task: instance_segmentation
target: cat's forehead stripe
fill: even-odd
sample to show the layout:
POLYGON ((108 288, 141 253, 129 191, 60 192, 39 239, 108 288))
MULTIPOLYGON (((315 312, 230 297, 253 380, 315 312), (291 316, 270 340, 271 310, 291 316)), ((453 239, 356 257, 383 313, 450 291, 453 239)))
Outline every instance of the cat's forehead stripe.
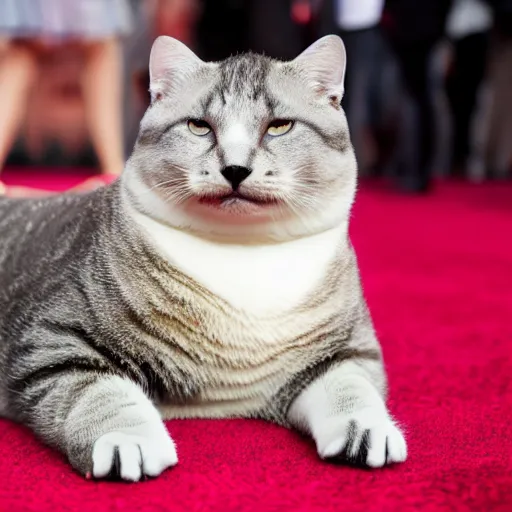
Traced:
POLYGON ((220 66, 220 86, 222 93, 230 95, 246 95, 254 99, 256 99, 265 92, 265 83, 271 63, 269 58, 262 56, 249 53, 242 55, 231 57, 222 62, 220 66))

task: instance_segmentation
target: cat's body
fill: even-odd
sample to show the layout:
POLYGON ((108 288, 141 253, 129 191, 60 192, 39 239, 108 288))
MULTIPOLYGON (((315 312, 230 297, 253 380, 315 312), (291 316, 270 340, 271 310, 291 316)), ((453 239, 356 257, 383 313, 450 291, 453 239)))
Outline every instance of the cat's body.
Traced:
MULTIPOLYGON (((154 476, 177 461, 175 448, 154 406, 166 417, 259 417, 312 433, 322 457, 344 456, 375 466, 405 459, 405 443, 384 407, 385 380, 380 351, 362 295, 355 257, 348 239, 348 217, 355 184, 353 152, 348 143, 336 143, 339 127, 331 134, 315 126, 315 112, 310 125, 329 148, 318 159, 339 154, 347 169, 346 177, 333 170, 322 196, 291 204, 287 215, 283 195, 270 197, 272 189, 282 186, 279 156, 273 140, 251 139, 248 122, 227 123, 230 105, 261 101, 265 109, 277 110, 275 85, 291 78, 269 81, 277 62, 249 56, 227 64, 213 93, 196 86, 188 105, 173 106, 173 119, 200 101, 205 117, 221 119, 214 143, 194 158, 210 158, 199 165, 201 180, 218 179, 207 166, 223 166, 238 174, 248 159, 266 172, 252 191, 246 183, 257 179, 256 172, 240 186, 233 184, 234 195, 217 203, 215 187, 225 196, 226 180, 208 185, 206 200, 194 202, 190 190, 184 195, 184 178, 191 189, 194 178, 184 175, 191 163, 170 160, 171 143, 184 144, 186 132, 165 135, 180 123, 164 119, 165 87, 179 89, 179 81, 158 77, 168 67, 159 50, 152 63, 154 103, 143 122, 138 143, 122 179, 107 188, 86 195, 22 201, 0 198, 0 413, 27 424, 48 443, 63 451, 77 470, 100 478, 114 471, 124 479, 137 480, 144 474, 154 476), (239 85, 245 79, 241 72, 253 74, 248 92, 239 85), (299 209, 316 211, 316 215, 297 215, 299 209)), ((312 192, 320 185, 307 149, 296 171, 312 192)), ((197 62, 180 44, 174 61, 188 66, 182 73, 189 76, 197 62)), ((189 128, 204 138, 190 147, 195 150, 211 130, 198 122, 189 128)), ((194 70, 201 85, 214 67, 194 70)), ((315 136, 309 133, 302 145, 312 145, 315 136)), ((229 183, 235 179, 222 171, 229 183)), ((294 137, 302 136, 298 126, 294 137)))
POLYGON ((378 346, 363 347, 349 338, 356 324, 367 320, 354 258, 344 232, 340 228, 308 238, 276 245, 228 247, 199 239, 156 223, 152 229, 165 229, 165 247, 159 253, 141 233, 141 227, 129 219, 122 205, 119 183, 83 197, 70 196, 25 202, 0 199, 1 230, 3 239, 0 267, 0 332, 10 335, 1 341, 2 367, 8 369, 8 388, 19 392, 11 396, 12 409, 21 420, 33 387, 57 366, 62 373, 82 369, 126 373, 153 395, 166 417, 197 416, 262 416, 279 413, 281 423, 286 423, 285 411, 273 411, 272 400, 293 376, 326 359, 360 351, 379 359, 378 346), (81 338, 53 347, 49 341, 54 333, 66 336, 75 333, 81 338), (160 258, 168 250, 169 260, 160 258), (322 336, 325 341, 311 343, 322 336), (110 208, 110 217, 103 215, 110 208))

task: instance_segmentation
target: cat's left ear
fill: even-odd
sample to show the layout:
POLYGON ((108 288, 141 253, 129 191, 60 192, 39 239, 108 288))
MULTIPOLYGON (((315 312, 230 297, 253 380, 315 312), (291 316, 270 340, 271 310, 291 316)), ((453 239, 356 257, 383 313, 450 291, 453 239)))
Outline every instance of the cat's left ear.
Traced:
POLYGON ((155 41, 152 48, 150 58, 150 89, 152 101, 157 100, 166 95, 171 93, 178 87, 186 82, 189 76, 206 64, 190 50, 186 45, 175 39, 167 36, 160 36, 155 41))
POLYGON ((346 54, 345 47, 340 37, 333 35, 329 35, 320 39, 311 45, 295 59, 292 62, 299 66, 314 89, 321 94, 326 94, 332 102, 340 103, 344 92, 344 78, 346 66, 346 54))

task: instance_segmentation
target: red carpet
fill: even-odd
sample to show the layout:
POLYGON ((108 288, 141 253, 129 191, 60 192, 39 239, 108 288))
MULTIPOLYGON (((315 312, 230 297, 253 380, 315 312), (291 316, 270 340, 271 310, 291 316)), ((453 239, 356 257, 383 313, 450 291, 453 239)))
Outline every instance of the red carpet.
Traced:
MULTIPOLYGON (((255 511, 380 511, 480 511, 512 511, 512 187, 508 185, 479 186, 446 184, 428 198, 407 198, 363 186, 353 214, 353 239, 358 252, 367 296, 384 349, 390 379, 391 409, 407 431, 410 458, 404 465, 371 471, 326 465, 318 460, 313 445, 295 433, 258 421, 174 421, 167 424, 178 446, 181 464, 158 479, 139 484, 89 483, 73 473, 61 456, 40 445, 25 428, 0 420, 0 512, 123 511, 255 511)), ((48 187, 70 186, 77 180, 58 178, 48 187)))

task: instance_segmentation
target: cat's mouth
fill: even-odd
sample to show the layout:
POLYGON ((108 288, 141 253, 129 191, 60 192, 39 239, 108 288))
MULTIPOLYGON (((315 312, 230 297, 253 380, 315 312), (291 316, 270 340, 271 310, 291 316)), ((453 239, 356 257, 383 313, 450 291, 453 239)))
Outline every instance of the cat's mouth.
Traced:
POLYGON ((207 196, 203 197, 198 201, 202 204, 220 207, 234 207, 246 205, 263 206, 268 206, 275 205, 277 201, 271 198, 266 198, 251 196, 241 193, 238 191, 233 191, 233 192, 219 196, 207 196))

